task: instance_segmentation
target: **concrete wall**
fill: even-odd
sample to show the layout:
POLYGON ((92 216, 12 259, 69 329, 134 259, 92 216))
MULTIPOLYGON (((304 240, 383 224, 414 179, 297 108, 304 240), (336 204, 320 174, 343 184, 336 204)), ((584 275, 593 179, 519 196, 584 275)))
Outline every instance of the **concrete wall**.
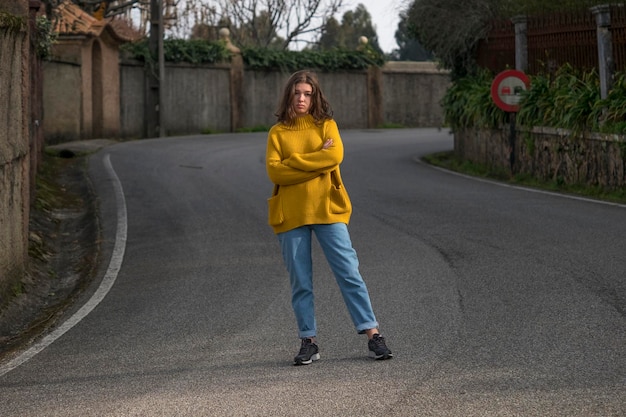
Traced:
POLYGON ((53 48, 54 59, 44 64, 44 133, 47 144, 94 138, 110 137, 119 137, 121 128, 120 96, 119 43, 106 30, 98 37, 78 35, 74 36, 61 36, 53 48))
MULTIPOLYGON (((0 28, 0 75, 0 118, 1 122, 0 129, 0 308, 6 300, 12 288, 20 279, 24 273, 28 256, 28 230, 30 195, 30 162, 29 139, 30 105, 29 41, 27 31, 14 31, 0 28)), ((29 13, 29 2, 25 0, 4 0, 0 9, 13 15, 22 17, 27 21, 29 13)))
POLYGON ((82 83, 81 66, 76 62, 46 61, 44 65, 44 85, 43 92, 45 127, 45 137, 47 145, 61 142, 81 140, 83 132, 82 122, 79 116, 82 112, 82 93, 80 87, 82 83))
POLYGON ((231 123, 231 106, 229 88, 229 67, 196 68, 188 65, 168 65, 165 69, 164 116, 165 135, 198 134, 207 129, 214 131, 229 131, 231 123))
POLYGON ((278 105, 280 85, 285 82, 289 74, 285 74, 277 71, 244 71, 243 85, 244 96, 242 114, 242 125, 247 127, 262 126, 270 126, 274 124, 276 120, 275 113, 278 105), (253 94, 247 92, 254 92, 253 94))
MULTIPOLYGON (((356 72, 317 73, 325 94, 330 102, 334 112, 334 116, 342 128, 367 128, 367 71, 354 71, 356 72)), ((284 84, 291 74, 274 71, 244 71, 244 92, 243 115, 242 123, 244 127, 265 126, 272 126, 276 121, 275 113, 277 109, 284 84)))
POLYGON ((122 63, 120 67, 120 129, 119 136, 123 138, 134 139, 143 137, 144 133, 144 110, 145 102, 144 69, 143 65, 135 65, 126 63, 122 63))
MULTIPOLYGON (((626 187, 626 136, 617 135, 587 134, 583 136, 575 135, 568 131, 551 128, 534 128, 530 131, 517 132, 514 145, 514 162, 512 172, 526 174, 544 181, 557 181, 567 184, 584 184, 603 187, 607 189, 618 190, 626 187)), ((461 159, 483 164, 493 168, 510 170, 510 151, 508 127, 501 130, 467 130, 455 132, 454 139, 456 156, 461 159)))
MULTIPOLYGON (((328 73, 318 73, 321 84, 334 110, 334 115, 342 129, 377 127, 380 122, 398 124, 409 127, 442 126, 443 114, 440 103, 449 83, 448 73, 438 70, 433 63, 388 63, 381 71, 369 72, 365 70, 328 73), (380 77, 380 95, 371 94, 372 77, 380 77), (380 115, 372 127, 372 112, 380 115)), ((237 107, 241 109, 238 127, 232 125, 231 113, 236 106, 231 97, 231 77, 228 65, 207 65, 169 64, 165 66, 164 116, 165 135, 198 134, 205 130, 228 131, 259 126, 270 126, 275 123, 274 115, 283 86, 290 74, 277 71, 252 71, 244 70, 242 80, 242 103, 237 107)), ((144 121, 145 84, 142 64, 124 60, 121 65, 120 112, 121 123, 119 136, 125 138, 142 138, 145 131, 144 121)))
MULTIPOLYGON (((119 41, 115 40, 109 31, 105 30, 101 35, 100 39, 95 39, 94 44, 97 42, 101 51, 102 59, 99 63, 100 67, 96 69, 92 67, 92 76, 91 78, 92 86, 96 83, 100 83, 99 88, 99 94, 92 96, 92 105, 98 107, 98 111, 92 110, 93 125, 92 130, 92 137, 97 138, 106 138, 115 137, 119 134, 120 128, 120 113, 119 108, 120 98, 119 45, 119 41)), ((92 63, 97 63, 92 54, 92 63)))
POLYGON ((440 103, 448 88, 450 81, 448 73, 437 69, 433 63, 427 62, 388 62, 383 68, 383 118, 384 122, 413 127, 438 127, 443 125, 444 113, 440 103))

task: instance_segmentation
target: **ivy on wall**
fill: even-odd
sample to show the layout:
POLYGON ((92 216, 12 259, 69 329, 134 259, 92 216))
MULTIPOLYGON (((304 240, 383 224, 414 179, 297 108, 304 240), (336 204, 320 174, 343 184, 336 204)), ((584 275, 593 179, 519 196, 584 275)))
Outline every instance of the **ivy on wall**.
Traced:
MULTIPOLYGON (((37 54, 41 59, 48 59, 51 55, 52 44, 56 41, 57 35, 53 30, 52 22, 45 16, 36 17, 34 33, 31 33, 31 41, 35 48, 37 54)), ((11 33, 17 33, 26 31, 27 25, 27 18, 23 16, 16 16, 0 10, 0 30, 5 30, 11 33)))
MULTIPOLYGON (((223 62, 228 60, 230 56, 230 52, 226 49, 226 45, 223 41, 212 42, 201 40, 193 40, 165 39, 163 45, 165 62, 175 62, 173 63, 185 62, 195 64, 213 64, 223 62)), ((129 58, 139 60, 145 62, 153 62, 156 60, 151 57, 147 38, 140 41, 124 44, 121 47, 122 52, 129 58)))
MULTIPOLYGON (((247 68, 257 70, 269 70, 278 69, 290 71, 305 68, 333 71, 340 70, 366 69, 371 66, 381 66, 385 63, 384 56, 378 53, 370 47, 367 46, 358 50, 339 49, 328 51, 314 51, 310 50, 298 51, 287 51, 264 48, 244 48, 241 52, 244 64, 247 68)), ((198 40, 166 39, 164 43, 164 57, 166 62, 186 62, 194 64, 214 64, 228 61, 231 56, 224 41, 213 42, 198 40)), ((130 58, 146 62, 153 62, 154 60, 150 55, 147 40, 122 45, 122 51, 130 58)))
POLYGON ((46 16, 40 16, 36 18, 36 30, 32 37, 32 42, 34 43, 36 50, 38 56, 43 59, 47 59, 51 57, 52 46, 56 40, 58 35, 57 33, 53 31, 53 26, 51 21, 46 16))
POLYGON ((365 69, 371 66, 382 66, 385 62, 384 57, 370 47, 358 50, 338 49, 326 51, 315 51, 311 50, 293 51, 276 50, 256 48, 247 48, 242 51, 242 56, 246 67, 256 70, 277 69, 292 71, 304 68, 308 68, 331 71, 365 69))
POLYGON ((15 33, 26 30, 26 18, 21 16, 16 16, 0 10, 0 29, 8 30, 10 32, 15 33))

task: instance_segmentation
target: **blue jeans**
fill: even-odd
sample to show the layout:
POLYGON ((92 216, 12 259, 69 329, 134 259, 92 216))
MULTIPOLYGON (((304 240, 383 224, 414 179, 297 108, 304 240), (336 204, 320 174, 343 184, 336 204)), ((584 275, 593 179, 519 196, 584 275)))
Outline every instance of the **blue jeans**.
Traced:
POLYGON ((289 273, 292 291, 292 304, 297 321, 300 338, 316 336, 316 323, 314 305, 311 245, 313 231, 333 272, 354 325, 358 333, 363 333, 369 329, 378 328, 378 323, 375 318, 367 288, 359 272, 357 255, 352 245, 346 224, 342 223, 320 224, 303 226, 277 235, 278 237, 286 267, 289 273))

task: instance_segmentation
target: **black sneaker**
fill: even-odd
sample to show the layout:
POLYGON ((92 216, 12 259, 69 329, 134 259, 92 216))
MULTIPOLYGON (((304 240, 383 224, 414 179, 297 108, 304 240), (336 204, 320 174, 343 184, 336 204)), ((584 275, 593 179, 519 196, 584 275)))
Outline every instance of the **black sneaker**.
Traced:
POLYGON ((378 360, 391 359, 393 355, 389 348, 386 346, 384 337, 380 336, 379 334, 375 334, 368 342, 369 353, 369 357, 378 360))
POLYGON ((298 354, 294 359, 294 365, 307 365, 312 363, 312 361, 320 360, 320 356, 318 346, 309 338, 303 338, 302 341, 300 350, 298 354))

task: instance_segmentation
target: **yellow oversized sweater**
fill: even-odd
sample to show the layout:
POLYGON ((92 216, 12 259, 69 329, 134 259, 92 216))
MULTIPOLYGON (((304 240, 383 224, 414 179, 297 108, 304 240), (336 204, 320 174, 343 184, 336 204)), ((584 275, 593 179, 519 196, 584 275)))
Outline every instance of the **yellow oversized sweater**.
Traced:
POLYGON ((311 115, 297 117, 293 125, 277 124, 271 128, 268 137, 266 156, 266 167, 269 178, 275 184, 273 196, 268 201, 268 220, 275 233, 285 232, 304 225, 314 224, 349 223, 352 209, 339 172, 339 165, 343 159, 344 150, 336 122, 330 119, 317 124, 311 115), (329 139, 333 139, 333 145, 327 149, 323 149, 323 144, 329 139))

